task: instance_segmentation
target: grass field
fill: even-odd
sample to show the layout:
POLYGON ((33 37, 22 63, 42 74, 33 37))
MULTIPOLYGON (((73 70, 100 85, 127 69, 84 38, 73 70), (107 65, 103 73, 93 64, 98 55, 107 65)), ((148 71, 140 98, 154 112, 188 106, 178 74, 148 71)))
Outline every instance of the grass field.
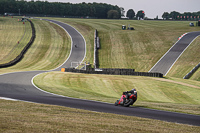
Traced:
MULTIPOLYGON (((10 72, 15 71, 21 71, 40 70, 47 70, 54 69, 62 64, 67 58, 70 52, 71 48, 71 40, 64 30, 56 25, 45 21, 37 20, 32 20, 36 29, 36 38, 34 42, 25 55, 22 61, 12 67, 0 69, 0 73, 10 72)), ((4 42, 7 43, 6 39, 4 42)))
POLYGON ((175 78, 167 79, 155 78, 147 77, 127 76, 105 75, 96 75, 80 74, 72 73, 53 72, 41 74, 34 79, 34 83, 40 88, 46 91, 66 96, 84 99, 114 103, 118 99, 119 99, 123 91, 131 90, 130 89, 135 87, 138 92, 138 99, 134 106, 140 106, 150 108, 179 112, 200 115, 200 100, 199 96, 200 92, 200 84, 198 81, 194 81, 185 83, 183 79, 179 80, 175 78))
MULTIPOLYGON (((167 77, 163 78, 158 78, 127 76, 94 75, 54 72, 42 74, 36 77, 33 81, 41 88, 48 91, 72 97, 76 97, 85 99, 88 97, 93 100, 108 102, 112 103, 120 97, 122 91, 127 91, 134 87, 138 92, 138 99, 134 105, 135 106, 187 113, 200 115, 200 100, 198 95, 200 90, 200 82, 195 80, 199 78, 198 74, 193 75, 193 80, 183 80, 181 72, 175 70, 176 66, 181 67, 180 63, 186 58, 180 58, 180 62, 176 63, 167 77)), ((189 22, 159 21, 140 21, 118 20, 58 19, 57 20, 68 23, 76 28, 82 33, 86 40, 87 46, 87 61, 93 63, 93 41, 94 29, 98 29, 102 47, 100 51, 100 67, 123 68, 133 68, 137 71, 148 71, 161 56, 176 42, 178 37, 186 32, 200 30, 195 27, 189 27, 189 22), (121 31, 121 25, 130 23, 136 30, 134 31, 121 31)), ((198 127, 140 118, 93 112, 63 107, 21 102, 17 102, 0 100, 1 105, 0 110, 0 119, 4 122, 0 124, 0 132, 78 132, 82 131, 87 132, 129 132, 133 130, 137 132, 199 132, 200 128, 198 127)), ((71 45, 70 39, 63 29, 55 25, 45 21, 33 20, 36 30, 36 40, 30 48, 21 62, 14 66, 8 68, 0 69, 0 73, 19 71, 42 70, 48 70, 59 66, 68 56, 71 45)), ((189 49, 182 55, 186 57, 194 52, 198 58, 199 53, 195 46, 198 46, 198 39, 191 44, 191 49, 189 49)), ((185 63, 192 62, 194 66, 198 64, 198 59, 194 60, 190 59, 185 63)), ((0 26, 10 23, 9 20, 0 26)), ((4 18, 0 18, 0 23, 2 22, 4 18)), ((184 69, 189 66, 183 65, 184 69)))
POLYGON ((89 133, 93 132, 98 133, 122 133, 120 132, 126 133, 131 132, 150 133, 154 132, 159 133, 167 133, 171 132, 176 133, 199 133, 200 127, 175 123, 166 122, 155 120, 127 116, 112 114, 88 111, 70 108, 58 106, 45 105, 20 102, 7 101, 1 100, 0 119, 1 119, 0 128, 0 132, 7 133, 14 132, 21 133, 19 132, 38 133, 42 132, 45 133, 53 133, 58 132, 77 133, 81 132, 85 133, 89 133))
MULTIPOLYGON (((172 45, 178 41, 178 37, 187 32, 198 31, 200 30, 199 27, 190 27, 188 21, 144 21, 122 20, 112 20, 90 19, 65 19, 57 18, 56 20, 62 21, 70 24, 75 27, 83 34, 86 39, 87 45, 88 46, 87 51, 87 58, 91 62, 93 62, 93 45, 93 33, 96 28, 99 32, 100 41, 101 45, 101 49, 99 50, 99 54, 100 68, 132 68, 138 71, 149 71, 153 66, 163 55, 172 45), (129 24, 134 27, 136 30, 133 31, 121 30, 121 25, 127 25, 129 24)), ((193 51, 198 58, 200 55, 199 50, 195 47, 190 48, 190 52, 193 51)), ((195 64, 197 65, 199 61, 195 60, 191 62, 191 58, 189 57, 190 61, 189 64, 195 64)), ((179 75, 178 78, 182 78, 182 72, 174 72, 179 75)), ((198 46, 198 42, 197 40, 196 46, 198 46)), ((181 66, 183 64, 176 64, 181 66)), ((188 68, 182 68, 185 69, 190 69, 188 68)), ((182 62, 182 59, 179 60, 182 62)))
POLYGON ((18 18, 0 18, 0 41, 1 39, 0 46, 0 64, 7 63, 12 60, 17 56, 18 56, 25 46, 26 46, 30 39, 32 35, 32 32, 30 23, 27 21, 24 25, 22 21, 18 22, 18 18))

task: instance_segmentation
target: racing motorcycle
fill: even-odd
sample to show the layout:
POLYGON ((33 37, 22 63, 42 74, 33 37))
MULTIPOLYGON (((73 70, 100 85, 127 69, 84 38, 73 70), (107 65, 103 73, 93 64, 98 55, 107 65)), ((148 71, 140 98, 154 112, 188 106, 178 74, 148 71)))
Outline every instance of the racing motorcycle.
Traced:
POLYGON ((134 105, 133 104, 137 99, 137 92, 135 89, 134 94, 128 94, 128 92, 123 92, 123 93, 120 99, 115 102, 115 106, 122 105, 120 106, 129 107, 130 105, 134 105), (128 99, 127 97, 128 95, 128 99), (125 103, 124 101, 125 99, 125 103))

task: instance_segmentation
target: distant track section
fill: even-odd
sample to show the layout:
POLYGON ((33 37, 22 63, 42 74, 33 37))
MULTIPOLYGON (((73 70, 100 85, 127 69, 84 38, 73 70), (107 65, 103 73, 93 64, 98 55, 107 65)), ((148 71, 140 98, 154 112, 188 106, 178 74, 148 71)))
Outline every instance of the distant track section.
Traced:
POLYGON ((86 42, 83 36, 73 27, 69 25, 59 21, 52 20, 46 19, 42 19, 48 21, 52 23, 56 24, 64 29, 68 34, 71 38, 71 51, 68 59, 59 67, 53 70, 56 71, 60 71, 62 67, 67 68, 73 67, 77 67, 79 63, 81 63, 84 59, 86 55, 86 42))
POLYGON ((199 36, 200 36, 200 31, 196 32, 191 32, 186 34, 170 48, 160 59, 150 70, 149 72, 156 72, 161 73, 166 76, 167 74, 174 64, 182 54, 193 41, 194 40, 199 36))

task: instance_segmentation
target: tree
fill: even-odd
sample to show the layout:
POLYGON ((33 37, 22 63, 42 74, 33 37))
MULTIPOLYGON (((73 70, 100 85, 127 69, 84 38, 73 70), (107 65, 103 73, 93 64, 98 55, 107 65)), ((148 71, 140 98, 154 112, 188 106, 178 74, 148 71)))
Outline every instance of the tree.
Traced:
POLYGON ((169 13, 168 12, 164 12, 162 16, 162 18, 168 20, 169 18, 169 13))
POLYGON ((155 19, 156 20, 158 20, 158 14, 155 19))
POLYGON ((107 18, 110 19, 118 19, 119 18, 119 14, 117 10, 110 10, 109 12, 108 10, 107 16, 108 14, 107 18))
POLYGON ((130 18, 128 19, 133 19, 135 17, 135 13, 133 9, 129 9, 127 12, 126 17, 130 18))
POLYGON ((174 11, 169 14, 170 18, 172 18, 174 20, 178 19, 177 18, 178 15, 179 17, 180 13, 178 12, 174 11))
POLYGON ((144 19, 145 15, 145 12, 143 10, 139 10, 141 11, 138 11, 136 16, 140 21, 140 19, 144 19))
POLYGON ((102 3, 88 3, 83 2, 79 4, 66 3, 54 2, 48 2, 47 0, 43 1, 39 0, 32 0, 28 2, 29 1, 23 0, 0 0, 0 14, 8 13, 12 13, 19 14, 19 10, 20 10, 20 14, 27 15, 25 14, 30 14, 49 15, 70 16, 81 17, 92 16, 90 17, 101 18, 106 19, 108 16, 108 11, 112 10, 116 10, 111 14, 113 15, 109 14, 111 18, 120 18, 121 14, 121 11, 119 7, 108 4, 102 3))

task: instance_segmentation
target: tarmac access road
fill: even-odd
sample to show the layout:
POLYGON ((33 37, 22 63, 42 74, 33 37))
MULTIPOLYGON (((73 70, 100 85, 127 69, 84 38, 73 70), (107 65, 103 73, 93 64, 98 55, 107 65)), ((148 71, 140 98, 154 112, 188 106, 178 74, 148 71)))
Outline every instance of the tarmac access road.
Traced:
POLYGON ((196 32, 193 32, 187 33, 178 41, 162 56, 164 57, 161 57, 159 61, 151 68, 149 72, 156 72, 161 73, 166 76, 167 74, 170 70, 174 64, 182 54, 193 41, 194 40, 200 35, 200 31, 196 32))
MULTIPOLYGON (((26 72, 21 72, 9 73, 0 75, 0 99, 12 99, 31 102, 38 103, 46 104, 63 106, 87 110, 100 112, 111 113, 130 116, 134 116, 153 119, 161 120, 170 122, 187 124, 192 125, 200 126, 200 116, 178 113, 148 109, 140 107, 130 107, 114 106, 114 100, 113 104, 94 101, 78 99, 66 97, 46 92, 34 86, 33 82, 33 78, 37 75, 46 72, 50 71, 24 71, 26 72)), ((85 44, 81 35, 72 27, 60 22, 51 20, 55 23, 59 25, 65 29, 70 35, 70 36, 74 38, 73 42, 77 41, 82 43, 77 43, 79 47, 72 47, 72 52, 70 56, 66 62, 61 66, 54 70, 60 70, 61 67, 71 67, 71 61, 75 61, 72 59, 76 59, 76 61, 82 60, 85 54, 85 51, 76 51, 77 48, 81 48, 84 50, 85 44)))

